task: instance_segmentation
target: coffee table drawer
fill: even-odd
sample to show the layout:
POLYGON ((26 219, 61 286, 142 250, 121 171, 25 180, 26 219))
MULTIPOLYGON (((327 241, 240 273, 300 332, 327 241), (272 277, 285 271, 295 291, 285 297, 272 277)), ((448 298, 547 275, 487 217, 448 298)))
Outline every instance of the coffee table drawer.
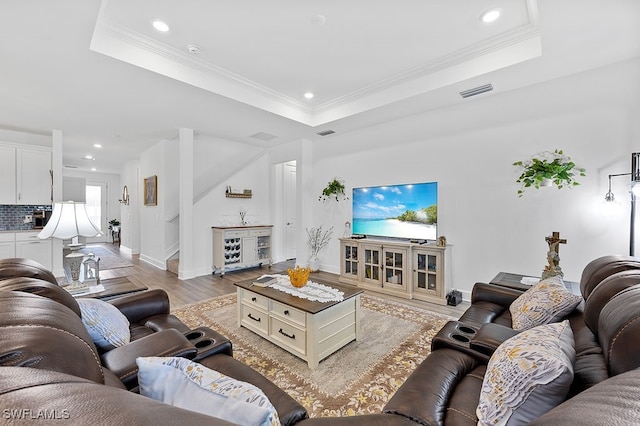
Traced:
POLYGON ((294 351, 306 356, 306 335, 305 331, 279 320, 279 319, 272 317, 271 321, 270 332, 271 337, 289 347, 294 351))
POLYGON ((242 302, 241 307, 241 324, 252 330, 257 330, 263 333, 268 334, 268 329, 269 318, 268 314, 257 309, 242 302))
POLYGON ((271 309, 271 313, 276 316, 282 318, 299 325, 305 328, 306 322, 306 316, 304 312, 295 308, 291 307, 275 301, 272 301, 271 309))
POLYGON ((266 297, 250 291, 243 290, 242 299, 242 303, 245 303, 249 305, 254 305, 265 310, 269 310, 269 299, 266 297))

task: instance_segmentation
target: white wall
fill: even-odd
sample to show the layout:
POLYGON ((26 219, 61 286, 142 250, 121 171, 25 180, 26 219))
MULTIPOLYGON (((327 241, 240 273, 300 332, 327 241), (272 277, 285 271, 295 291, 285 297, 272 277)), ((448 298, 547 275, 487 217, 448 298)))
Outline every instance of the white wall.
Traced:
POLYGON ((129 205, 120 204, 121 232, 121 250, 130 254, 140 254, 140 241, 141 229, 139 217, 142 203, 142 198, 140 194, 140 161, 129 161, 124 164, 121 173, 121 183, 122 187, 127 186, 129 197, 129 205))
POLYGON ((165 155, 166 145, 170 142, 162 141, 142 153, 140 160, 140 177, 137 183, 139 198, 137 205, 140 213, 140 259, 161 269, 165 269, 165 212, 164 208, 166 201, 166 175, 165 155), (157 206, 144 206, 144 179, 155 175, 157 178, 157 206))
MULTIPOLYGON (((464 290, 467 299, 474 282, 490 280, 499 271, 539 275, 545 266, 547 246, 544 238, 558 230, 569 243, 560 247, 561 263, 566 279, 578 281, 585 264, 599 256, 610 254, 628 254, 629 209, 626 204, 622 217, 614 221, 606 220, 599 215, 598 206, 607 190, 607 174, 629 172, 631 150, 638 151, 640 146, 632 137, 637 128, 622 90, 625 80, 620 81, 620 76, 630 77, 639 68, 636 62, 633 66, 611 67, 489 98, 444 111, 430 112, 318 142, 315 146, 313 192, 318 194, 332 177, 337 176, 346 180, 347 189, 362 186, 435 181, 439 182, 438 231, 451 245, 452 287, 464 290), (581 186, 568 190, 547 189, 527 191, 521 199, 516 196, 518 169, 511 163, 528 158, 537 151, 561 148, 578 164, 587 169, 587 177, 579 179, 581 186), (602 93, 605 81, 609 82, 608 93, 602 93), (590 89, 595 83, 600 89, 590 89)), ((346 220, 351 220, 351 207, 348 201, 339 205, 316 203, 314 223, 334 226, 337 232, 331 245, 321 256, 324 271, 339 272, 339 241, 346 220)), ((628 179, 614 182, 614 193, 624 199, 628 179)))
MULTIPOLYGON (((203 175, 214 187, 194 207, 195 269, 200 276, 211 273, 212 244, 211 226, 239 222, 239 209, 246 209, 251 223, 273 223, 278 200, 275 185, 277 163, 296 159, 298 167, 299 263, 304 263, 306 254, 304 228, 322 224, 335 226, 334 240, 321 256, 323 270, 339 272, 339 246, 337 238, 342 235, 345 221, 351 220, 351 203, 323 204, 316 200, 323 187, 335 176, 345 179, 348 191, 358 186, 435 181, 439 183, 439 234, 446 236, 450 246, 452 287, 463 290, 466 299, 475 281, 488 281, 500 271, 539 275, 546 264, 546 236, 557 230, 569 243, 560 247, 561 265, 567 279, 578 280, 586 262, 603 255, 628 253, 629 206, 625 203, 622 216, 615 220, 604 220, 597 207, 607 190, 607 174, 629 172, 631 151, 640 151, 638 115, 640 108, 634 95, 639 90, 640 61, 632 61, 509 92, 484 95, 464 101, 455 106, 415 115, 314 141, 302 140, 274 147, 265 156, 252 146, 247 164, 227 154, 238 150, 238 142, 206 139, 207 147, 200 146, 198 153, 209 152, 210 162, 203 161, 203 155, 195 155, 197 187, 203 189, 203 175), (518 198, 515 180, 519 173, 512 162, 526 159, 539 151, 561 148, 588 172, 578 188, 559 191, 554 188, 526 191, 524 197, 518 198), (224 196, 226 184, 238 189, 253 189, 253 199, 229 199, 224 196), (229 172, 225 165, 236 164, 229 172)), ((144 153, 140 160, 137 190, 141 191, 143 177, 158 174, 159 207, 143 207, 139 196, 141 254, 150 259, 162 260, 162 223, 171 208, 163 209, 170 163, 165 146, 161 143, 144 153)), ((624 178, 613 182, 613 190, 619 199, 625 199, 628 183, 624 178)), ((121 180, 124 184, 133 175, 133 168, 129 167, 121 180)))
MULTIPOLYGON (((120 175, 111 173, 103 173, 80 171, 72 169, 63 169, 63 177, 80 178, 85 180, 85 184, 89 184, 95 182, 106 182, 107 186, 107 209, 106 214, 107 218, 107 222, 113 219, 121 220, 121 213, 119 199, 122 198, 122 187, 120 183, 120 175)), ((111 241, 111 237, 107 229, 102 230, 105 234, 105 241, 111 241)))
POLYGON ((272 224, 270 208, 271 202, 271 188, 270 181, 267 177, 271 175, 271 161, 269 155, 264 154, 244 169, 232 175, 223 183, 218 185, 194 206, 194 243, 196 250, 194 265, 198 275, 212 274, 212 226, 221 225, 238 225, 240 221, 239 210, 247 210, 245 219, 251 224, 272 224), (225 189, 228 184, 236 190, 252 189, 252 198, 225 198, 225 189))

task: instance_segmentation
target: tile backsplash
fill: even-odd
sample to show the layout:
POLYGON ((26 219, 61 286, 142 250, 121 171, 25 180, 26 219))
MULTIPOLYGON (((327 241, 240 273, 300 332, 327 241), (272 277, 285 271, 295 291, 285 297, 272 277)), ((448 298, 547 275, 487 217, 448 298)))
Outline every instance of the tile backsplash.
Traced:
POLYGON ((24 223, 25 215, 32 215, 35 210, 41 210, 52 211, 52 205, 0 205, 0 231, 25 230, 29 230, 33 228, 34 223, 24 223))

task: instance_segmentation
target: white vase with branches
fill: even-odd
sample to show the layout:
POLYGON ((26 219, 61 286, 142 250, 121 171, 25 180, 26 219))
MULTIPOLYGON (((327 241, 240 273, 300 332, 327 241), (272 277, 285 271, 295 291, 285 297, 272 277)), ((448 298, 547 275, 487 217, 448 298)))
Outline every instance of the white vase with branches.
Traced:
POLYGON ((312 271, 315 272, 319 270, 320 262, 318 256, 319 252, 330 243, 333 232, 333 225, 327 229, 323 229, 322 225, 318 227, 306 228, 307 236, 308 236, 307 243, 310 249, 310 254, 309 265, 312 271))

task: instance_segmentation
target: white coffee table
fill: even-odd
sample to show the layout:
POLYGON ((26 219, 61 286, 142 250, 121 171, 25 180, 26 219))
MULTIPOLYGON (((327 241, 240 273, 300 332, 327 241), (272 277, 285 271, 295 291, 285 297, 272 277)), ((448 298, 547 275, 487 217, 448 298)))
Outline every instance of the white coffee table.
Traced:
POLYGON ((338 289, 344 292, 344 300, 337 302, 316 302, 290 295, 275 289, 252 286, 252 281, 236 283, 237 289, 237 324, 248 329, 308 363, 309 368, 315 369, 323 359, 332 354, 352 341, 357 340, 359 335, 360 309, 360 295, 364 290, 313 279, 313 280, 338 289))

